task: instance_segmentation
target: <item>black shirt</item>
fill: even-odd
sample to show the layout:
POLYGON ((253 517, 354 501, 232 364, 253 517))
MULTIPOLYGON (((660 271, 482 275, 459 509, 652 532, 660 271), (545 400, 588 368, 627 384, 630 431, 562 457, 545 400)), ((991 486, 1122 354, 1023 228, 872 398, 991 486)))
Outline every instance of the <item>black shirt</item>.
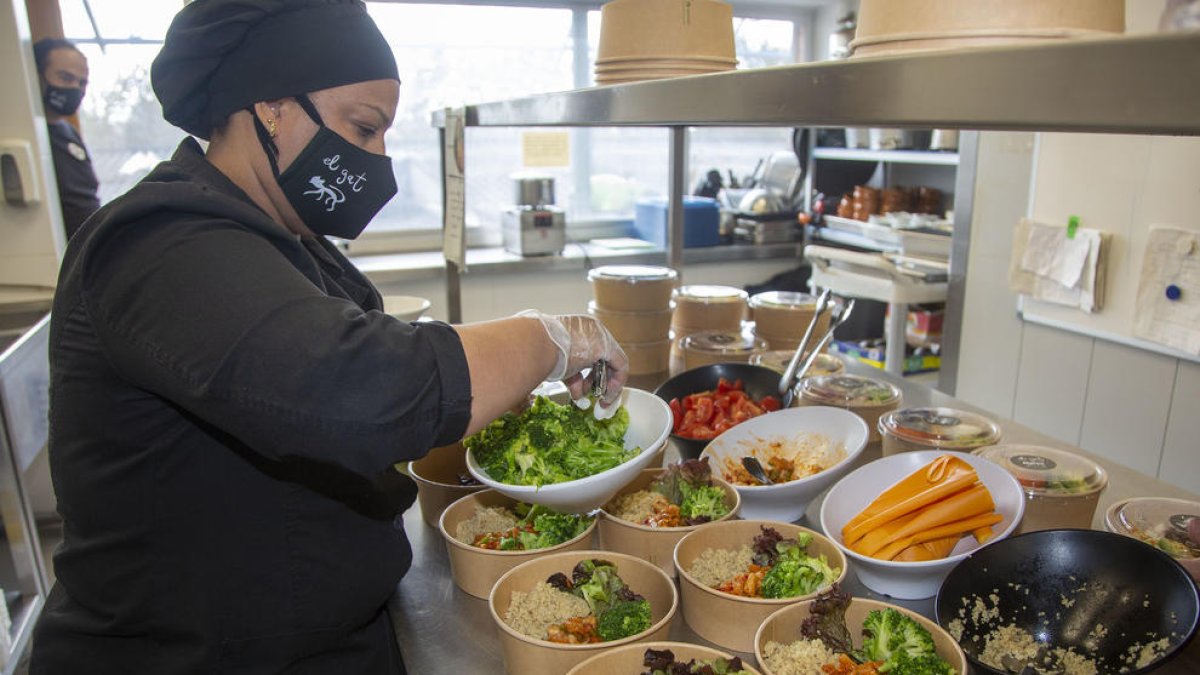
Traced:
POLYGON ((68 238, 74 235, 85 220, 101 206, 98 196, 99 184, 88 152, 76 130, 65 119, 48 124, 50 142, 65 229, 68 238))
POLYGON ((469 373, 460 340, 448 325, 402 323, 380 312, 381 298, 367 280, 324 238, 300 239, 273 222, 204 158, 191 138, 131 191, 105 206, 69 244, 61 272, 51 322, 50 463, 65 539, 55 555, 57 581, 34 635, 32 671, 36 675, 220 673, 403 673, 384 604, 412 560, 398 515, 414 501, 415 485, 391 466, 461 437, 470 416, 469 373))

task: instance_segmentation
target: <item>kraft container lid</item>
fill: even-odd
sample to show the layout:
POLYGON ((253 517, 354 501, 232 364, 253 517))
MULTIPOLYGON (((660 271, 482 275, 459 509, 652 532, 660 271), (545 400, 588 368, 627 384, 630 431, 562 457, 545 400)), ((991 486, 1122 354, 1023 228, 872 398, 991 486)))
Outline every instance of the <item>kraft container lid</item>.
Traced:
POLYGON ((994 422, 980 415, 950 408, 929 407, 925 408, 910 408, 893 411, 883 416, 879 422, 880 430, 903 440, 933 448, 950 449, 971 449, 994 444, 1000 439, 1000 429, 994 422))
POLYGON ((678 278, 678 272, 671 268, 658 266, 624 265, 610 265, 594 268, 588 272, 588 281, 602 280, 607 281, 625 281, 630 283, 672 281, 678 278))
POLYGON ((1114 506, 1107 515, 1107 526, 1111 531, 1135 537, 1164 551, 1176 558, 1187 560, 1200 559, 1200 503, 1181 499, 1154 497, 1131 498, 1114 506))
POLYGON ((750 296, 749 303, 752 308, 778 309, 785 310, 798 310, 810 311, 815 309, 816 298, 806 293, 783 291, 767 291, 750 296))
POLYGON ((735 287, 718 285, 684 285, 674 290, 674 296, 677 301, 696 303, 746 303, 748 296, 746 292, 735 287))
POLYGON ((690 334, 682 338, 681 347, 686 352, 730 356, 734 355, 745 356, 754 352, 763 351, 766 347, 766 343, 753 335, 739 332, 711 331, 702 331, 697 333, 690 334))
POLYGON ((1002 466, 1014 476, 1030 496, 1065 496, 1088 495, 1101 491, 1107 486, 1108 478, 1103 468, 1095 462, 1079 455, 1054 448, 1028 445, 1001 445, 976 449, 973 453, 1002 466))
POLYGON ((813 376, 802 381, 801 394, 807 400, 843 407, 871 407, 885 405, 897 401, 901 395, 899 389, 889 383, 855 375, 837 375, 813 376))

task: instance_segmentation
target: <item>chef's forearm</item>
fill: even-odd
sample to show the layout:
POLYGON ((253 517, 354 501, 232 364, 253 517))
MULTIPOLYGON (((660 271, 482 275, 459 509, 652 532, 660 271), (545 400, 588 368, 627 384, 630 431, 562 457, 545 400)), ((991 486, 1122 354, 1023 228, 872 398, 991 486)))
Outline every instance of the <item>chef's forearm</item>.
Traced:
POLYGON ((493 321, 456 326, 469 365, 472 394, 471 417, 466 434, 472 434, 500 415, 517 405, 539 384, 545 379, 557 362, 558 352, 538 320, 522 317, 513 317, 493 321))

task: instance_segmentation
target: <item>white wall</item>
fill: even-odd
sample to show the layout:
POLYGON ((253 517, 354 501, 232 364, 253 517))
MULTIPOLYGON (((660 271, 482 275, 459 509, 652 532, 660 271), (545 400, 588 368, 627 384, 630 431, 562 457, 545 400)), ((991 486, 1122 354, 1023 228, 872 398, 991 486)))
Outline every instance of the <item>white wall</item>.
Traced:
MULTIPOLYGON (((1124 205, 1119 212, 1105 213, 1106 218, 1153 220, 1157 224, 1193 227, 1200 209, 1200 146, 1194 139, 1092 135, 1044 134, 1034 152, 1031 134, 983 133, 981 143, 956 394, 963 399, 1089 451, 1184 488, 1200 491, 1200 365, 1067 331, 1021 322, 1016 315, 1016 296, 1006 288, 1013 225, 1025 214, 1046 222, 1065 222, 1066 215, 1107 205, 1124 205), (1165 182, 1180 187, 1166 200, 1155 197, 1165 182), (1133 161, 1135 156, 1154 160, 1133 161)), ((1127 4, 1128 32, 1154 30, 1163 6, 1162 0, 1141 0, 1127 4)), ((1137 279, 1113 278, 1109 283, 1136 283, 1137 279)))
POLYGON ((61 252, 65 244, 45 122, 41 107, 24 0, 0 0, 0 93, 0 144, 14 140, 31 144, 34 149, 35 177, 41 196, 40 203, 24 207, 10 206, 0 199, 0 286, 34 286, 51 287, 55 285, 61 252))

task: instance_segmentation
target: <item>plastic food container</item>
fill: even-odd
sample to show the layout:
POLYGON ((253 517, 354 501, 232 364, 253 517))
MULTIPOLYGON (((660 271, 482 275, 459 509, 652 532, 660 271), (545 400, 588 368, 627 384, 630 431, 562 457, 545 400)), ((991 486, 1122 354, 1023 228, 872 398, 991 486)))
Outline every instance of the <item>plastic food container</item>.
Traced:
POLYGON ((868 443, 881 440, 877 426, 880 416, 898 408, 902 399, 901 391, 890 383, 854 375, 828 375, 802 379, 796 405, 814 405, 844 408, 859 415, 867 425, 870 432, 868 443))
POLYGON ((1200 503, 1181 499, 1150 497, 1126 499, 1114 504, 1106 511, 1105 525, 1109 531, 1137 538, 1170 554, 1185 568, 1194 579, 1200 582, 1200 503))
MULTIPOLYGON (((805 373, 801 374, 800 378, 840 374, 844 372, 845 368, 844 362, 836 356, 829 354, 819 354, 805 373)), ((770 368, 780 373, 784 373, 794 354, 794 350, 772 350, 753 355, 749 362, 753 365, 759 365, 770 368)))
POLYGON ((881 417, 878 424, 883 440, 883 456, 904 452, 923 450, 950 450, 969 452, 977 448, 993 445, 999 442, 1001 435, 999 427, 989 419, 972 413, 949 408, 927 407, 893 411, 881 417))
POLYGON ((656 266, 614 265, 594 268, 587 274, 597 306, 606 310, 621 312, 642 311, 660 311, 669 308, 670 299, 679 275, 674 269, 656 266))
POLYGON ((742 332, 716 331, 704 331, 680 337, 680 346, 684 356, 685 368, 689 370, 700 366, 717 363, 748 363, 752 356, 766 350, 766 342, 752 335, 742 332))
POLYGON ((1016 532, 1020 533, 1059 528, 1090 529, 1099 497, 1108 484, 1107 473, 1096 462, 1075 454, 1049 447, 1018 445, 1001 445, 976 449, 973 454, 998 464, 1010 472, 1022 486, 1026 496, 1026 507, 1024 517, 1016 532))
MULTIPOLYGON (((795 349, 811 321, 816 308, 816 299, 812 296, 804 293, 780 291, 769 291, 754 295, 749 300, 749 305, 755 325, 756 334, 767 341, 771 349, 795 349)), ((814 330, 814 334, 818 340, 829 327, 829 314, 825 313, 821 318, 814 330)))
POLYGON ((676 305, 671 327, 681 334, 710 330, 738 331, 746 313, 748 294, 737 287, 714 285, 685 285, 677 289, 673 295, 676 305))
POLYGON ((667 309, 635 312, 627 312, 610 310, 600 307, 596 301, 590 301, 588 305, 588 313, 602 322, 620 344, 633 343, 657 342, 668 338, 673 308, 673 302, 667 309))
POLYGON ((629 375, 644 375, 668 372, 671 343, 670 338, 648 342, 639 342, 621 343, 622 348, 625 352, 629 361, 629 375))

